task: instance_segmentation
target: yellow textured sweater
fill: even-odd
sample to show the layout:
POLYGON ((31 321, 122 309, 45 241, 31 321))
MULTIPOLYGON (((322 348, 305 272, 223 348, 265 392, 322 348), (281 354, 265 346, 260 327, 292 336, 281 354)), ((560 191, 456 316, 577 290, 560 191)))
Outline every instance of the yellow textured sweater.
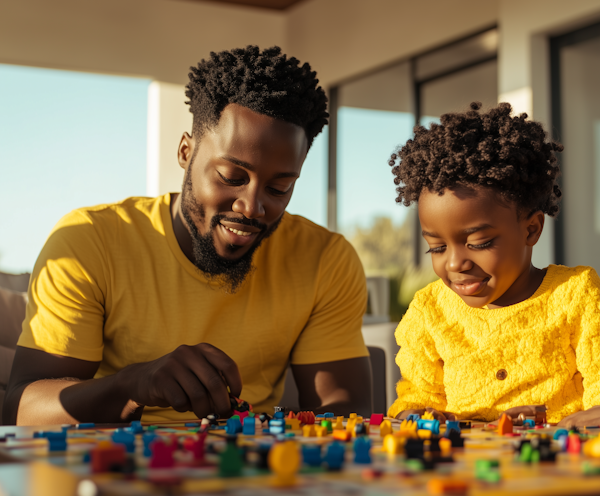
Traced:
POLYGON ((511 306, 495 309, 478 309, 470 307, 439 279, 417 293, 396 331, 396 339, 401 348, 396 358, 403 378, 397 384, 398 397, 387 414, 393 417, 405 409, 430 407, 454 413, 464 419, 496 420, 505 409, 517 406, 546 404, 548 422, 557 422, 567 415, 600 404, 600 279, 593 268, 581 266, 572 268, 550 265, 541 285, 529 299, 511 306))

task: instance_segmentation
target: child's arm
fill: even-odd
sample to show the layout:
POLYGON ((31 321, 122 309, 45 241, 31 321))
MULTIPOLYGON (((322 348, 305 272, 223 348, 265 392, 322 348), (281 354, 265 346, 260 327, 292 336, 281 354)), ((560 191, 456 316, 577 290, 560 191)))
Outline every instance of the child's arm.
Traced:
POLYGON ((396 358, 396 362, 400 368, 402 379, 398 382, 397 389, 398 398, 390 408, 387 416, 395 417, 404 410, 422 409, 430 407, 443 412, 447 404, 444 387, 444 379, 443 362, 436 349, 434 341, 428 331, 427 319, 420 309, 424 303, 417 294, 399 325, 396 331, 396 340, 400 346, 400 350, 396 358))
POLYGON ((579 301, 575 305, 575 310, 580 314, 580 318, 576 333, 571 338, 571 343, 576 353, 577 370, 581 374, 583 381, 583 405, 584 411, 578 412, 563 419, 559 425, 587 426, 600 425, 600 377, 600 333, 600 279, 595 271, 591 268, 582 275, 581 289, 579 301))

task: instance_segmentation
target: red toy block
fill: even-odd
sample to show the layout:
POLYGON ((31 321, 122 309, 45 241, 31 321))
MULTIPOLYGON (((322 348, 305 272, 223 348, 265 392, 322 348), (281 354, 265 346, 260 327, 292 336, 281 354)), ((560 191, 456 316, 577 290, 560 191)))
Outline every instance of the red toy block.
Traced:
POLYGON ((352 433, 345 430, 334 430, 333 433, 333 439, 345 442, 352 440, 352 433))
POLYGON ((369 424, 372 426, 379 426, 382 422, 384 418, 384 414, 372 414, 370 418, 369 424))
POLYGON ((241 422, 243 422, 243 419, 248 416, 249 412, 247 411, 242 412, 236 411, 234 409, 234 415, 238 415, 239 417, 241 422))
POLYGON ((174 466, 173 454, 177 445, 173 443, 166 444, 163 440, 158 439, 151 443, 150 447, 152 454, 149 465, 150 468, 170 468, 174 466))
POLYGON ((567 439, 567 451, 572 454, 579 454, 581 451, 581 441, 579 435, 575 434, 570 434, 567 439))
POLYGON ((313 412, 309 412, 300 412, 295 416, 300 420, 301 424, 310 425, 315 424, 316 417, 315 416, 313 412))
POLYGON ((290 411, 287 417, 287 418, 294 419, 292 418, 297 418, 293 411, 290 411))
POLYGON ((125 464, 126 456, 125 445, 121 444, 115 444, 112 443, 108 444, 101 444, 92 450, 90 454, 92 472, 95 473, 109 472, 116 466, 121 466, 125 464))
POLYGON ((197 436, 192 436, 185 439, 183 446, 186 451, 190 451, 193 455, 194 463, 198 465, 202 465, 206 462, 204 458, 205 452, 204 446, 205 446, 206 433, 202 433, 197 436))

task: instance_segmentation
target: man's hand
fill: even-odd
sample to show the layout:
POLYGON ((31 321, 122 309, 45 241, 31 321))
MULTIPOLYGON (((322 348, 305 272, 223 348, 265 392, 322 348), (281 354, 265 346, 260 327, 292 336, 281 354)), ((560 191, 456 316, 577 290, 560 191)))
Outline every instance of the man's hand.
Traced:
POLYGON ((585 410, 574 413, 562 419, 558 424, 559 427, 569 428, 574 427, 585 427, 600 426, 600 406, 595 406, 585 410))
POLYGON ((407 418, 411 414, 417 414, 422 417, 426 411, 433 414, 433 417, 441 423, 445 423, 447 420, 452 421, 456 421, 456 416, 452 413, 440 411, 429 407, 424 409, 415 409, 405 410, 399 413, 396 417, 396 419, 403 420, 407 418))
POLYGON ((504 412, 514 420, 518 418, 521 414, 525 416, 536 416, 536 413, 545 412, 547 409, 545 405, 525 405, 511 408, 504 411, 504 412))
POLYGON ((148 406, 171 407, 179 412, 193 411, 198 418, 202 418, 211 413, 227 416, 232 413, 229 393, 236 397, 241 394, 242 383, 238 368, 235 362, 221 350, 207 343, 202 343, 194 346, 182 345, 172 352, 154 361, 128 366, 118 373, 131 400, 140 405, 148 406))

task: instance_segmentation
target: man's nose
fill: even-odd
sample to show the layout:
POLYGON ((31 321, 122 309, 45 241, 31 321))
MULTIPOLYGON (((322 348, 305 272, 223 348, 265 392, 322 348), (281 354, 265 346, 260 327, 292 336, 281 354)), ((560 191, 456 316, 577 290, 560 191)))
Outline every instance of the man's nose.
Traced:
POLYGON ((234 202, 232 208, 233 211, 240 214, 249 219, 259 219, 265 216, 264 202, 259 193, 258 188, 248 187, 242 192, 234 202))

